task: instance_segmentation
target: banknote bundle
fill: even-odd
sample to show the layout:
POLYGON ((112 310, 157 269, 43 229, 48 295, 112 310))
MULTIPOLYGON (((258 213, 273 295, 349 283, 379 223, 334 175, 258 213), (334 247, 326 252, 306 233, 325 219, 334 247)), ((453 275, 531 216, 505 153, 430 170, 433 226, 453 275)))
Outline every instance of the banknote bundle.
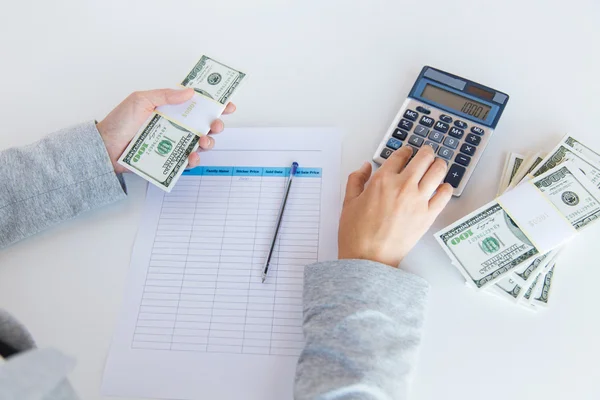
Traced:
POLYGON ((574 236, 583 232, 600 218, 600 155, 570 135, 566 135, 554 149, 547 154, 539 152, 526 155, 511 153, 507 155, 496 199, 435 234, 436 239, 464 277, 468 286, 494 294, 533 310, 548 306, 560 252, 574 236))
POLYGON ((188 155, 197 150, 200 136, 208 134, 211 122, 220 116, 246 76, 246 74, 231 68, 206 56, 202 57, 180 84, 182 88, 193 88, 196 93, 191 100, 180 105, 170 105, 158 107, 153 114, 132 140, 118 161, 123 166, 169 193, 188 164, 188 155))

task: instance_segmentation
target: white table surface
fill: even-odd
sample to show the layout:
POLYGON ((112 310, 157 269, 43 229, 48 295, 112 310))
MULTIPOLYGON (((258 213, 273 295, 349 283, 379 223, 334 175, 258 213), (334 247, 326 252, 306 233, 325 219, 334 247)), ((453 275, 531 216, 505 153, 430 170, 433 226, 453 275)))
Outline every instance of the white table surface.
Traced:
MULTIPOLYGON (((411 1, 206 1, 39 0, 3 3, 0 27, 0 148, 26 144, 64 126, 91 119, 100 119, 131 91, 175 85, 203 52, 247 71, 251 78, 237 98, 238 112, 225 120, 229 126, 336 126, 346 129, 342 170, 344 177, 372 154, 423 65, 431 65, 502 90, 511 98, 490 146, 462 197, 452 202, 432 229, 439 229, 490 200, 495 192, 506 151, 550 150, 566 131, 575 134, 592 147, 600 149, 598 114, 600 108, 599 3, 593 0, 411 1)), ((427 278, 432 287, 419 362, 412 390, 412 399, 527 399, 598 399, 600 392, 598 287, 600 272, 597 254, 600 226, 595 226, 567 247, 557 271, 550 309, 535 314, 464 286, 462 279, 429 233, 403 262, 403 267, 427 278)), ((134 176, 128 177, 130 196, 125 201, 86 214, 0 252, 0 306, 11 311, 28 326, 41 346, 54 346, 79 359, 71 380, 83 399, 101 399, 99 388, 103 367, 122 298, 126 273, 145 195, 145 183, 134 176)))

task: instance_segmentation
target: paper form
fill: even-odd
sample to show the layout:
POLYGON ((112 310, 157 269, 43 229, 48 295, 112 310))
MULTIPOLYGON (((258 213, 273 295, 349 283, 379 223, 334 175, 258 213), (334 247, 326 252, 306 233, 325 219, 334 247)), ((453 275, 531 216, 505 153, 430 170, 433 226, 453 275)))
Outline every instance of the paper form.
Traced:
POLYGON ((335 259, 337 255, 337 230, 340 207, 340 164, 341 136, 338 131, 327 129, 230 129, 218 137, 218 149, 202 154, 202 165, 185 173, 170 194, 149 185, 142 222, 134 248, 123 308, 106 365, 102 389, 103 393, 109 395, 179 399, 249 399, 272 400, 291 399, 296 361, 304 345, 302 330, 302 298, 304 266, 319 260, 335 259), (274 230, 292 161, 298 161, 300 167, 293 183, 266 282, 261 284, 262 271, 274 230))

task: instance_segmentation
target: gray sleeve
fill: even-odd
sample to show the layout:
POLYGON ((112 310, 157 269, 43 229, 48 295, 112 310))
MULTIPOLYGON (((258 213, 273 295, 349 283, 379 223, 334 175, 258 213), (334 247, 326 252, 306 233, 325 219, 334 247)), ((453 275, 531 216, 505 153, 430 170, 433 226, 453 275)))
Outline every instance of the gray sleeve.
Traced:
POLYGON ((297 366, 295 389, 295 399, 345 400, 354 399, 383 400, 407 399, 408 383, 420 337, 428 288, 427 282, 419 277, 379 263, 362 260, 342 260, 308 265, 305 270, 304 301, 304 329, 306 344, 297 366))
POLYGON ((103 142, 93 120, 92 121, 56 132, 33 144, 18 148, 11 148, 0 152, 0 178, 2 182, 0 186, 0 249, 34 234, 62 221, 75 217, 81 213, 126 197, 123 181, 115 173, 103 142))

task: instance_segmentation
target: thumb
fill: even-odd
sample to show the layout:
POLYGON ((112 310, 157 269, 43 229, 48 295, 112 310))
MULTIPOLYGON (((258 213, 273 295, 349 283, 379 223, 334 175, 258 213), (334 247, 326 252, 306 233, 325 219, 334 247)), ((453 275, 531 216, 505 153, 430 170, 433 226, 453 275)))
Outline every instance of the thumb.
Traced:
POLYGON ((346 188, 346 193, 344 201, 344 204, 359 196, 364 190, 364 187, 371 175, 372 169, 370 162, 366 162, 357 170, 350 174, 348 180, 346 188))
POLYGON ((189 100, 192 98, 195 92, 192 88, 188 88, 184 89, 159 89, 141 92, 142 96, 144 97, 155 107, 168 104, 179 104, 189 100))

